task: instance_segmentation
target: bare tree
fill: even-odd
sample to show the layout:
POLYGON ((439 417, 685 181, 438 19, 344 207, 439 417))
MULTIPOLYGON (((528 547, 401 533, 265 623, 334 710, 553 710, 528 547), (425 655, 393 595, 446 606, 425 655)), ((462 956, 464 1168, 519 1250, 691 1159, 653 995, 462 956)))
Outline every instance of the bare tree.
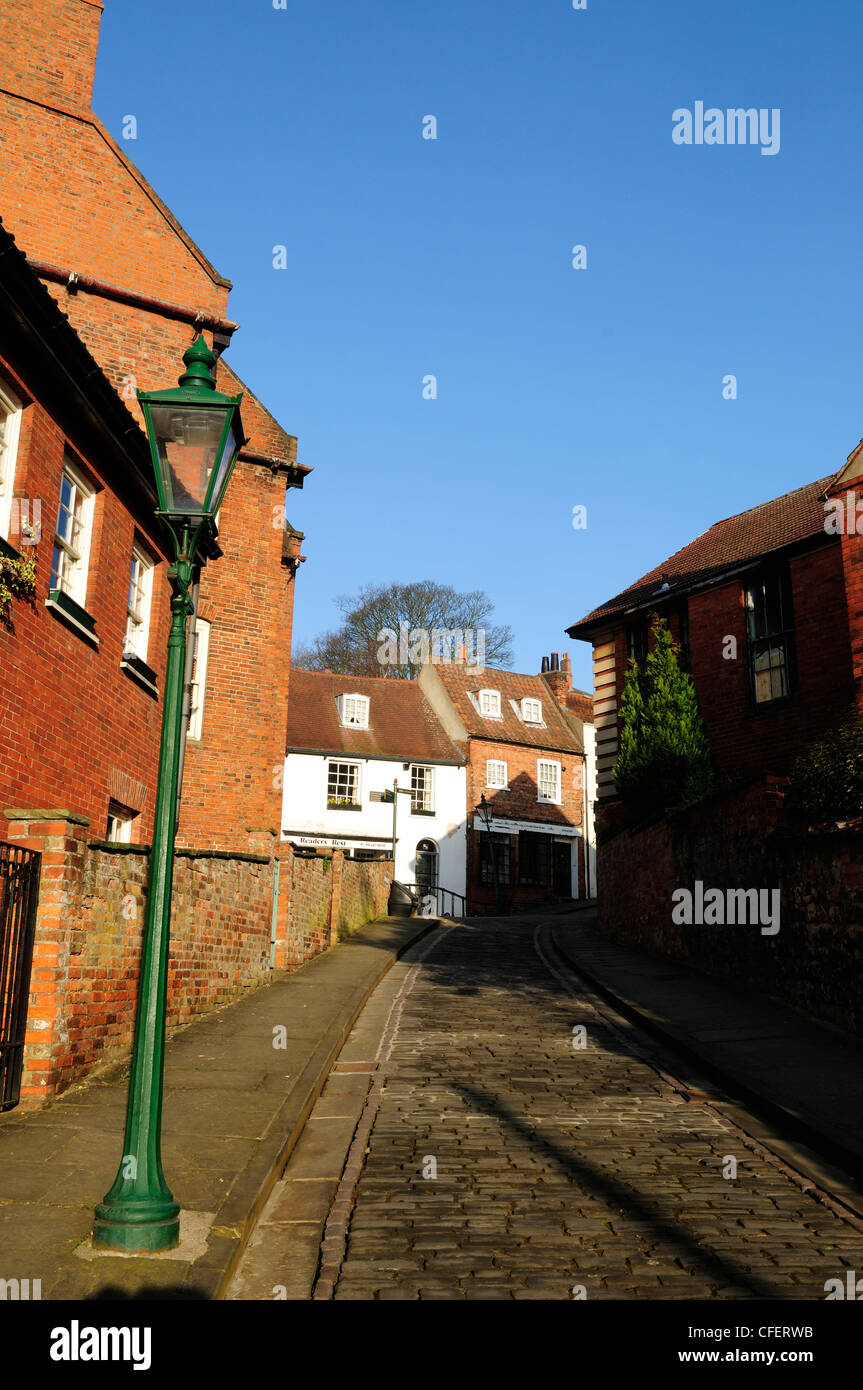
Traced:
POLYGON ((463 593, 429 579, 408 584, 366 585, 355 596, 343 596, 336 600, 344 619, 340 628, 320 634, 311 644, 294 650, 293 663, 296 667, 337 673, 396 678, 415 678, 426 661, 459 660, 460 650, 469 665, 506 667, 512 664, 512 633, 509 626, 492 623, 494 604, 483 591, 463 593))

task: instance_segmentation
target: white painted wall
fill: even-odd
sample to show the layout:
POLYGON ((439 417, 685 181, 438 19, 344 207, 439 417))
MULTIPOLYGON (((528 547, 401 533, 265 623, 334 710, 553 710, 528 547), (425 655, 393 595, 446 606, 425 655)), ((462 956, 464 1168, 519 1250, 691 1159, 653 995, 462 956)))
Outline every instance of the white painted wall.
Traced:
MULTIPOLYGON (((283 792, 282 839, 291 839, 293 833, 332 837, 358 836, 385 839, 384 849, 392 845, 393 804, 371 801, 369 793, 391 790, 394 782, 410 793, 412 771, 400 762, 353 758, 348 755, 332 755, 333 761, 359 762, 361 811, 327 808, 328 765, 331 756, 292 752, 285 758, 283 792)), ((438 885, 464 896, 466 867, 466 767, 434 766, 434 815, 412 814, 410 796, 399 792, 398 801, 395 876, 398 881, 416 882, 416 846, 422 838, 434 841, 438 849, 438 885)))

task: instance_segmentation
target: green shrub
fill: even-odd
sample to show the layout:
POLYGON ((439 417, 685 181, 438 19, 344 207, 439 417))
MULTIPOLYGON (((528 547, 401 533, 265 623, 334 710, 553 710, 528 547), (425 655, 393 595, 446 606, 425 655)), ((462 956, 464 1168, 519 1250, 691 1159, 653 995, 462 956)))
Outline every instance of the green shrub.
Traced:
POLYGON ((0 554, 0 613, 5 615, 13 598, 32 599, 35 593, 36 584, 35 567, 35 557, 14 559, 0 554))
POLYGON ((706 796, 714 785, 710 751, 692 678, 678 666, 678 649, 665 622, 654 614, 651 622, 655 645, 648 655, 642 672, 631 658, 621 698, 619 752, 613 775, 617 791, 628 808, 640 816, 690 805, 706 796))
POLYGON ((863 815, 863 713, 855 706, 829 735, 813 744, 795 766, 789 784, 790 800, 793 807, 817 822, 854 819, 863 815))

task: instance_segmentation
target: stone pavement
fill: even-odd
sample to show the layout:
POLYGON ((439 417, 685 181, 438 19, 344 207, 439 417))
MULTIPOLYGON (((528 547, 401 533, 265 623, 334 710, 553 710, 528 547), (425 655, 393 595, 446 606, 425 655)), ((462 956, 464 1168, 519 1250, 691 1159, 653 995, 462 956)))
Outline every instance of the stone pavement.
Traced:
POLYGON ((87 1254, 94 1207, 112 1183, 121 1156, 127 1086, 122 1068, 74 1088, 38 1111, 14 1110, 0 1116, 0 1278, 41 1280, 42 1299, 119 1298, 218 1298, 260 1211, 285 1164, 352 1025, 369 994, 409 944, 436 926, 435 921, 381 919, 297 970, 195 1022, 173 1036, 167 1046, 163 1157, 167 1181, 183 1210, 180 1249, 154 1258, 87 1254), (274 1048, 275 1029, 284 1028, 284 1047, 274 1048))
POLYGON ((578 912, 553 922, 554 945, 590 986, 653 1036, 681 1050, 703 1074, 732 1089, 735 1096, 801 1142, 795 1146, 797 1162, 803 1157, 801 1143, 817 1151, 805 1153, 806 1168, 819 1181, 825 1180, 863 1215, 863 1043, 816 1025, 781 1005, 738 992, 732 987, 609 939, 598 930, 596 909, 578 912), (843 1181, 844 1173, 856 1181, 856 1190, 843 1181), (844 1171, 840 1174, 831 1166, 830 1159, 844 1171))
POLYGON ((281 1183, 275 1189, 227 1296, 234 1298, 439 1299, 824 1299, 826 1281, 863 1269, 863 1223, 776 1154, 758 1121, 687 1064, 674 1058, 574 976, 553 941, 561 919, 508 918, 454 927, 407 952, 362 1012, 281 1183))

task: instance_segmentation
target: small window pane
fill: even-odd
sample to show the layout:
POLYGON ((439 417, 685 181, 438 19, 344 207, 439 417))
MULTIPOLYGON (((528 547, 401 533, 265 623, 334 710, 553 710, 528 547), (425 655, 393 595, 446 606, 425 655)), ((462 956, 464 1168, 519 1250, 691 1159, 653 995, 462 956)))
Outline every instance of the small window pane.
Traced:
POLYGON ((352 763, 330 762, 328 766, 328 806, 335 808, 342 806, 353 806, 359 804, 358 794, 359 768, 357 764, 352 763))
POLYGON ((507 763, 496 760, 488 760, 486 765, 487 769, 486 780, 486 785, 491 788, 506 788, 507 784, 507 763))
POLYGON ((429 812, 433 810, 433 768, 422 766, 413 766, 411 775, 412 779, 411 788, 411 807, 414 812, 429 812))
POLYGON ((558 802, 560 799, 560 768, 557 763, 541 760, 538 765, 538 786, 540 799, 558 802))
POLYGON ((793 631, 787 577, 779 573, 760 578, 750 583, 745 590, 745 606, 751 683, 754 702, 760 704, 786 698, 791 692, 793 656, 793 631))

